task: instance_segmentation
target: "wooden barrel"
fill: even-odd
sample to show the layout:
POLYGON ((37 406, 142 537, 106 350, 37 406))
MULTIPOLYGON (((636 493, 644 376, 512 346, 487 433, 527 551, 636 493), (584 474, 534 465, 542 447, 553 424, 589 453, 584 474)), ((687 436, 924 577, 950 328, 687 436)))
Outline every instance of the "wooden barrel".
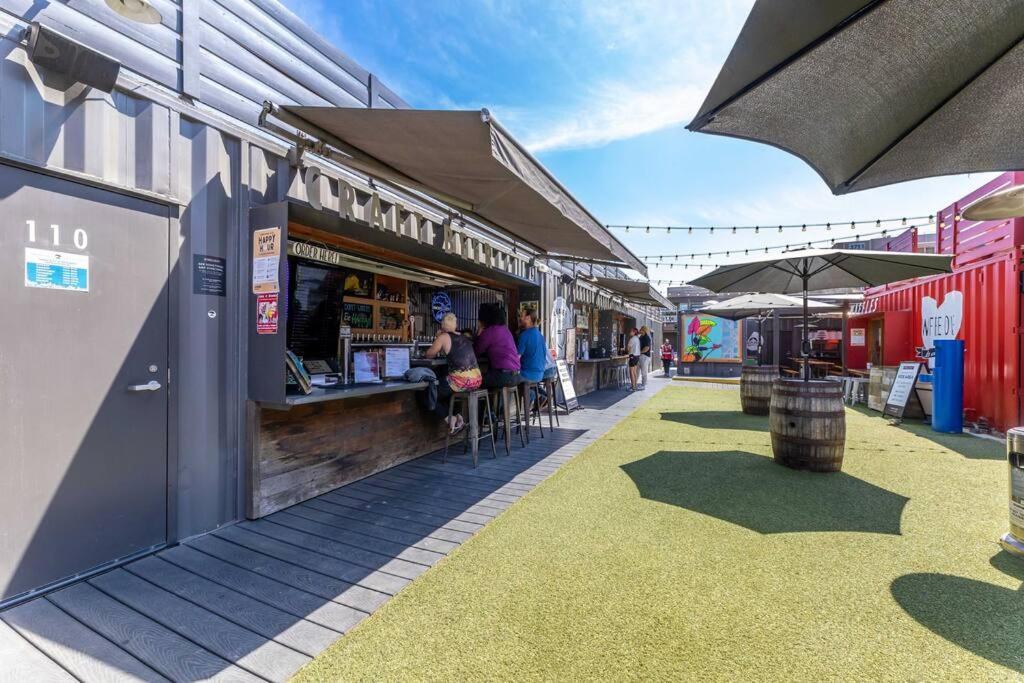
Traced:
POLYGON ((779 375, 778 366, 743 366, 741 372, 740 393, 742 412, 753 415, 768 415, 773 382, 779 375))
POLYGON ((777 462, 790 468, 822 472, 841 471, 845 441, 845 416, 841 384, 833 381, 808 381, 778 378, 774 380, 770 403, 770 427, 774 458, 777 462))

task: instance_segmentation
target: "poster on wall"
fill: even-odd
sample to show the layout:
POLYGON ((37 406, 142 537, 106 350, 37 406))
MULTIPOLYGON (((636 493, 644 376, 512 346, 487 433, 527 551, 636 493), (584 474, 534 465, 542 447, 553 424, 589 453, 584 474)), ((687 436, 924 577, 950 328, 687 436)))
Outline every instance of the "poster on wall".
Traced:
POLYGON ((866 328, 850 328, 850 347, 864 347, 866 344, 866 328))
POLYGON ((956 339, 962 324, 963 314, 963 295, 961 291, 954 290, 947 292, 940 306, 934 298, 926 296, 921 299, 921 332, 922 346, 917 348, 917 357, 927 360, 929 370, 934 368, 935 339, 956 339))
POLYGON ((257 305, 256 330, 259 335, 277 334, 279 316, 278 309, 279 297, 278 293, 265 293, 257 295, 257 305))
POLYGON ((687 363, 700 362, 741 362, 741 339, 739 322, 708 315, 695 314, 682 316, 684 338, 681 344, 681 362, 687 363))
POLYGON ((275 293, 279 291, 278 275, 281 246, 281 228, 274 228, 258 229, 253 232, 253 251, 252 290, 254 294, 275 293))

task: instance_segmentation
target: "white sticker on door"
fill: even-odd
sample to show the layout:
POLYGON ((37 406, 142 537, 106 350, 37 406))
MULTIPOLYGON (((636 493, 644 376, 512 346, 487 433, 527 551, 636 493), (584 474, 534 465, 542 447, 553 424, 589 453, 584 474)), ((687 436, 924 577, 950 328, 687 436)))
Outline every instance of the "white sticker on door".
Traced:
POLYGON ((89 256, 85 255, 31 248, 25 248, 25 286, 28 287, 88 292, 90 287, 89 276, 89 256))

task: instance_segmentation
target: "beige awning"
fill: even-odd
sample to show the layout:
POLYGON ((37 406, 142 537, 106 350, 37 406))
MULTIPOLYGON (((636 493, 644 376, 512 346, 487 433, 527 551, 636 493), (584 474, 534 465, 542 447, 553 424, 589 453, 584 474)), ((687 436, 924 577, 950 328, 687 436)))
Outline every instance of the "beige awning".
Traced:
POLYGON ((670 309, 676 309, 672 303, 646 281, 603 277, 595 277, 596 283, 600 286, 621 295, 625 298, 638 303, 653 305, 670 309))
POLYGON ((318 139, 325 132, 429 189, 463 201, 473 212, 524 241, 552 255, 566 254, 616 262, 646 274, 646 266, 596 219, 560 183, 485 111, 446 111, 287 106, 280 109, 281 119, 318 139))

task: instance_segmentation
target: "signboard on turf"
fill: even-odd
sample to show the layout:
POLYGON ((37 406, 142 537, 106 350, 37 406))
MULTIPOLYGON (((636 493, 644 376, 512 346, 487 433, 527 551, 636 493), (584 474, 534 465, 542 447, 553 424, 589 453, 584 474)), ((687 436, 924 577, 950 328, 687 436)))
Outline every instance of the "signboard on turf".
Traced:
POLYGON ((911 361, 901 363, 894 379, 883 410, 883 414, 899 419, 902 417, 914 388, 921 366, 918 362, 911 361))

